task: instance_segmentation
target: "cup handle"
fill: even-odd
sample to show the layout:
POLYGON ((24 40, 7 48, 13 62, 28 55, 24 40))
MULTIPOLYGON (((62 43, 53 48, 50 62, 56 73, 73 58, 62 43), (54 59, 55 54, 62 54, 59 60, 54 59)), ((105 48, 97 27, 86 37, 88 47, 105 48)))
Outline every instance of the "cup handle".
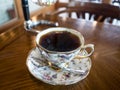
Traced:
MULTIPOLYGON (((90 48, 91 49, 90 53, 86 53, 85 55, 78 55, 74 58, 85 58, 90 56, 90 54, 91 56, 94 51, 94 45, 92 44, 87 44, 88 45, 84 45, 82 48, 84 51, 86 48, 90 48)), ((65 69, 66 70, 74 73, 83 74, 87 72, 89 71, 79 70, 70 69, 66 67, 64 66, 66 65, 62 64, 60 66, 61 69, 65 69)))
POLYGON ((83 55, 77 55, 81 58, 85 58, 91 56, 94 51, 94 45, 92 44, 86 44, 88 45, 84 45, 82 48, 84 51, 86 48, 90 48, 91 49, 90 53, 83 55))

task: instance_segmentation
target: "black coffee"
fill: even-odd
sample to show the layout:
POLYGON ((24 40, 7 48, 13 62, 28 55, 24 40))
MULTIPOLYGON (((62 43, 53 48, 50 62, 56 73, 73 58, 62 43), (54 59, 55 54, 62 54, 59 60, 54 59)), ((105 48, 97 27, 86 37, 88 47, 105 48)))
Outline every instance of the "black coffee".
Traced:
POLYGON ((81 44, 78 37, 73 34, 69 33, 71 32, 64 31, 62 32, 51 32, 42 36, 40 41, 39 44, 46 49, 51 51, 55 51, 64 52, 73 50, 79 47, 81 44))

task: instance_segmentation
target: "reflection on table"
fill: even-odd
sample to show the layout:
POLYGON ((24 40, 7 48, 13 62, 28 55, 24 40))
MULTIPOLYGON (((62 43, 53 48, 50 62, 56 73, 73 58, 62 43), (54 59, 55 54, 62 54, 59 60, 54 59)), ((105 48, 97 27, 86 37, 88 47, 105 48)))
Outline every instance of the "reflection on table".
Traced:
MULTIPOLYGON (((84 36, 86 44, 89 43, 93 43, 95 46, 95 51, 93 55, 91 56, 92 62, 92 67, 90 73, 87 78, 86 78, 78 83, 68 86, 53 86, 43 83, 44 82, 38 80, 31 75, 28 70, 26 64, 26 59, 29 51, 36 46, 35 43, 35 35, 24 31, 23 26, 16 28, 16 32, 17 30, 22 33, 18 38, 11 43, 10 43, 6 46, 4 46, 4 43, 3 44, 4 48, 1 48, 0 55, 0 84, 1 90, 12 89, 21 89, 23 90, 28 89, 33 90, 37 89, 44 90, 51 90, 49 89, 56 90, 81 90, 91 90, 95 89, 100 90, 108 90, 112 89, 117 90, 120 88, 120 61, 120 33, 119 26, 115 26, 110 24, 106 24, 98 23, 94 21, 93 22, 89 21, 73 19, 69 18, 58 18, 59 25, 62 27, 72 28, 75 29, 80 32, 84 36)), ((6 37, 3 33, 0 39, 3 42, 6 42, 10 40, 8 39, 2 39, 6 37)), ((49 27, 45 26, 40 26, 42 27, 38 27, 38 29, 42 30, 49 27)), ((10 35, 8 36, 13 35, 14 38, 14 31, 12 34, 8 34, 10 35)))

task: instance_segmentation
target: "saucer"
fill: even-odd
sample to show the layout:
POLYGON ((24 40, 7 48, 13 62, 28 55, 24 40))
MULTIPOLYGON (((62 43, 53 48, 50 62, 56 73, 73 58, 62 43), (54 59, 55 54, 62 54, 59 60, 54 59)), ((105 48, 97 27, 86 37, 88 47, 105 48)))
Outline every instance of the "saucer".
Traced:
MULTIPOLYGON (((54 85, 68 85, 76 83, 82 80, 87 77, 87 76, 89 73, 91 66, 91 59, 89 57, 85 58, 76 58, 71 61, 68 65, 68 69, 69 68, 73 70, 83 70, 86 72, 84 73, 77 73, 71 72, 67 70, 64 69, 59 71, 54 70, 48 66, 45 59, 44 61, 44 58, 40 54, 37 49, 38 48, 35 48, 31 50, 27 58, 27 59, 26 63, 29 71, 34 77, 46 83, 54 85)), ((83 55, 87 54, 87 51, 84 50, 84 51, 79 52, 79 55, 83 55)))

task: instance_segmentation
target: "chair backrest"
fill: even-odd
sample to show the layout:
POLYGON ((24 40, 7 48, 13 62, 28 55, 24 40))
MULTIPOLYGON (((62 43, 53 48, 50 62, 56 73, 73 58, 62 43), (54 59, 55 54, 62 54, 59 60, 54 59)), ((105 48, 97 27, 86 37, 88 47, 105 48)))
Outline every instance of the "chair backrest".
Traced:
POLYGON ((99 22, 103 22, 107 20, 107 22, 112 23, 113 20, 115 19, 120 20, 120 11, 119 7, 107 4, 92 3, 84 2, 85 3, 77 1, 75 2, 74 2, 62 5, 58 3, 56 4, 57 8, 58 9, 59 6, 64 7, 67 9, 61 10, 59 10, 61 11, 57 10, 51 14, 52 17, 53 15, 55 19, 55 16, 57 16, 63 13, 68 13, 68 17, 71 17, 72 19, 72 15, 73 13, 76 14, 77 18, 79 18, 91 20, 91 19, 95 20, 99 22), (88 14, 90 15, 86 15, 86 13, 88 14))

